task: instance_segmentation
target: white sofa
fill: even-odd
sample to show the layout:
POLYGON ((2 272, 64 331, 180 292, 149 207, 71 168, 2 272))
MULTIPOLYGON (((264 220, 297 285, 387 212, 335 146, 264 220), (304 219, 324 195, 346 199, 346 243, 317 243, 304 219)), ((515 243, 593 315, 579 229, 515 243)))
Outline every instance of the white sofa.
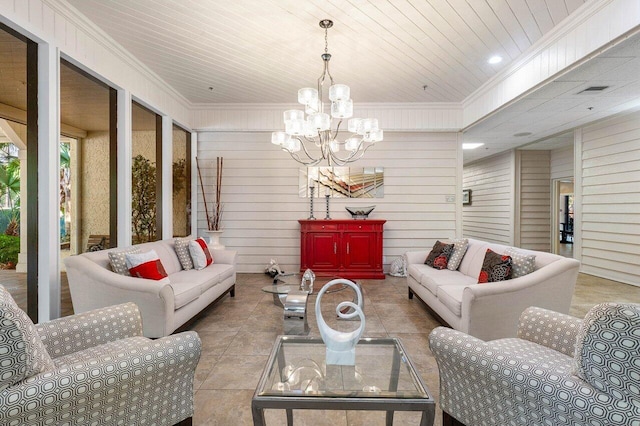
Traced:
POLYGON ((136 245, 143 252, 153 249, 158 255, 168 276, 158 281, 121 275, 112 271, 108 254, 109 250, 90 252, 66 258, 65 263, 74 310, 76 314, 99 308, 127 302, 135 302, 141 311, 144 336, 153 338, 167 336, 186 324, 204 309, 221 298, 228 292, 234 297, 236 277, 236 265, 237 251, 210 249, 214 263, 201 270, 183 270, 174 248, 174 239, 158 241, 136 245))
POLYGON ((487 248, 497 253, 503 254, 508 246, 469 239, 469 246, 457 271, 435 269, 423 264, 430 250, 406 252, 409 299, 416 295, 438 316, 440 321, 457 330, 486 341, 496 339, 516 336, 519 317, 527 307, 536 306, 566 314, 568 314, 580 264, 577 260, 549 253, 517 249, 528 254, 535 254, 535 270, 530 274, 505 281, 481 284, 477 284, 487 248))

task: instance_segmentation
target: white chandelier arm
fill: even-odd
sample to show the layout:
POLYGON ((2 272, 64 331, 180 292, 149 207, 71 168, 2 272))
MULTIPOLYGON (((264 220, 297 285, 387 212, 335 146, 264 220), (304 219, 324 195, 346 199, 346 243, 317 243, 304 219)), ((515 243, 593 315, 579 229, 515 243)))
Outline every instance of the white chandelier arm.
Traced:
POLYGON ((335 163, 339 166, 344 166, 347 164, 361 159, 369 148, 375 144, 370 144, 366 146, 360 151, 360 147, 363 146, 364 142, 361 142, 358 148, 358 150, 354 150, 347 158, 341 158, 337 156, 332 154, 332 158, 335 163))

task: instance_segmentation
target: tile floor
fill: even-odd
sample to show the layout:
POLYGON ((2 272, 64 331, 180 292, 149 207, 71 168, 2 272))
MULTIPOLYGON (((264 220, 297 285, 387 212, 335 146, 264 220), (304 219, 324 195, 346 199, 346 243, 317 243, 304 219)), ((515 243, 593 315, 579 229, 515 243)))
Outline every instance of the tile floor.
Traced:
MULTIPOLYGON (((203 342, 203 354, 196 373, 194 425, 251 425, 251 399, 276 336, 282 332, 282 308, 273 305, 272 295, 261 292, 260 288, 271 283, 268 276, 259 274, 238 274, 235 298, 226 297, 191 327, 198 332, 203 342)), ((407 299, 407 287, 404 279, 389 277, 385 280, 362 280, 365 300, 365 313, 367 320, 365 335, 370 337, 383 336, 400 337, 415 365, 432 394, 438 400, 438 371, 436 363, 428 347, 428 334, 439 324, 432 318, 419 300, 407 299)), ((640 302, 640 288, 586 275, 580 274, 571 310, 572 315, 583 316, 590 307, 602 301, 640 302)), ((294 425, 383 425, 385 420, 384 412, 319 411, 295 410, 294 425)), ((287 424, 284 410, 266 410, 267 425, 287 424)), ((410 425, 419 424, 420 415, 416 413, 396 413, 395 424, 410 425)), ((336 293, 323 299, 328 314, 340 300, 346 300, 345 293, 336 293)), ((316 301, 313 295, 309 302, 309 323, 312 336, 319 336, 312 306, 316 301)), ((337 329, 354 329, 358 322, 335 321, 331 325, 337 329)), ((441 425, 441 412, 437 408, 435 425, 441 425)), ((316 281, 316 289, 324 283, 316 281)), ((332 315, 323 315, 328 322, 332 315)))
MULTIPOLYGON (((282 332, 282 308, 274 306, 271 295, 261 292, 260 288, 272 282, 265 274, 238 274, 235 298, 226 297, 207 311, 191 328, 199 333, 203 343, 202 356, 196 373, 194 425, 210 425, 223 426, 252 425, 251 410, 251 399, 276 336, 282 332)), ((367 322, 365 335, 372 337, 396 336, 400 337, 410 356, 436 400, 438 400, 438 368, 428 346, 428 334, 438 325, 418 299, 408 300, 405 279, 389 277, 385 280, 362 280, 367 322)), ((640 288, 584 274, 579 275, 570 313, 581 318, 595 304, 607 301, 640 303, 640 288)), ((328 425, 332 426, 355 425, 383 425, 385 417, 383 412, 357 412, 296 410, 294 414, 294 425, 328 425)), ((0 283, 8 289, 21 307, 26 307, 26 274, 17 274, 13 271, 0 271, 0 283)), ((286 416, 283 410, 266 410, 267 425, 286 425, 286 416)), ((69 316, 73 311, 65 273, 62 288, 62 313, 69 316)), ((395 424, 410 425, 419 423, 420 416, 416 413, 397 413, 395 424)), ((323 300, 329 313, 338 302, 345 299, 344 294, 336 293, 323 300)), ((314 312, 309 309, 309 321, 311 335, 318 336, 314 312)), ((336 329, 355 327, 357 322, 335 322, 331 325, 336 329)), ((435 425, 441 426, 441 412, 437 407, 435 425)), ((316 288, 320 289, 322 282, 316 281, 316 288)), ((313 295, 309 307, 316 302, 313 295)), ((326 314, 328 322, 332 315, 326 314)))

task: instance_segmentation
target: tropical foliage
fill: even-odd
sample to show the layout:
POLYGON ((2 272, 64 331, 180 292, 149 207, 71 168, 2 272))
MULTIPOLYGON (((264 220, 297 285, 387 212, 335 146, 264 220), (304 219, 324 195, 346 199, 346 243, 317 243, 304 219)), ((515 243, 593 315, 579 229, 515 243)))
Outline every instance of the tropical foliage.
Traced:
POLYGON ((134 234, 134 243, 138 243, 156 240, 156 165, 142 155, 138 155, 133 158, 132 173, 132 223, 134 234))

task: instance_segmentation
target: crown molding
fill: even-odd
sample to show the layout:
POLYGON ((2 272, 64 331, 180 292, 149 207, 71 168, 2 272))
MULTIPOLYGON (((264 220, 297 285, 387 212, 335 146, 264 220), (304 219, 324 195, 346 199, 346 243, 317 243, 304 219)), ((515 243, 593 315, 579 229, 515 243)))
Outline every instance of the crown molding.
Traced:
MULTIPOLYGON (((463 110, 462 104, 458 102, 426 103, 417 103, 413 102, 401 103, 365 103, 359 102, 356 109, 401 110, 399 109, 408 110, 463 110)), ((192 111, 215 110, 221 109, 228 110, 253 110, 276 109, 292 109, 301 108, 300 103, 193 103, 191 106, 192 111)))

